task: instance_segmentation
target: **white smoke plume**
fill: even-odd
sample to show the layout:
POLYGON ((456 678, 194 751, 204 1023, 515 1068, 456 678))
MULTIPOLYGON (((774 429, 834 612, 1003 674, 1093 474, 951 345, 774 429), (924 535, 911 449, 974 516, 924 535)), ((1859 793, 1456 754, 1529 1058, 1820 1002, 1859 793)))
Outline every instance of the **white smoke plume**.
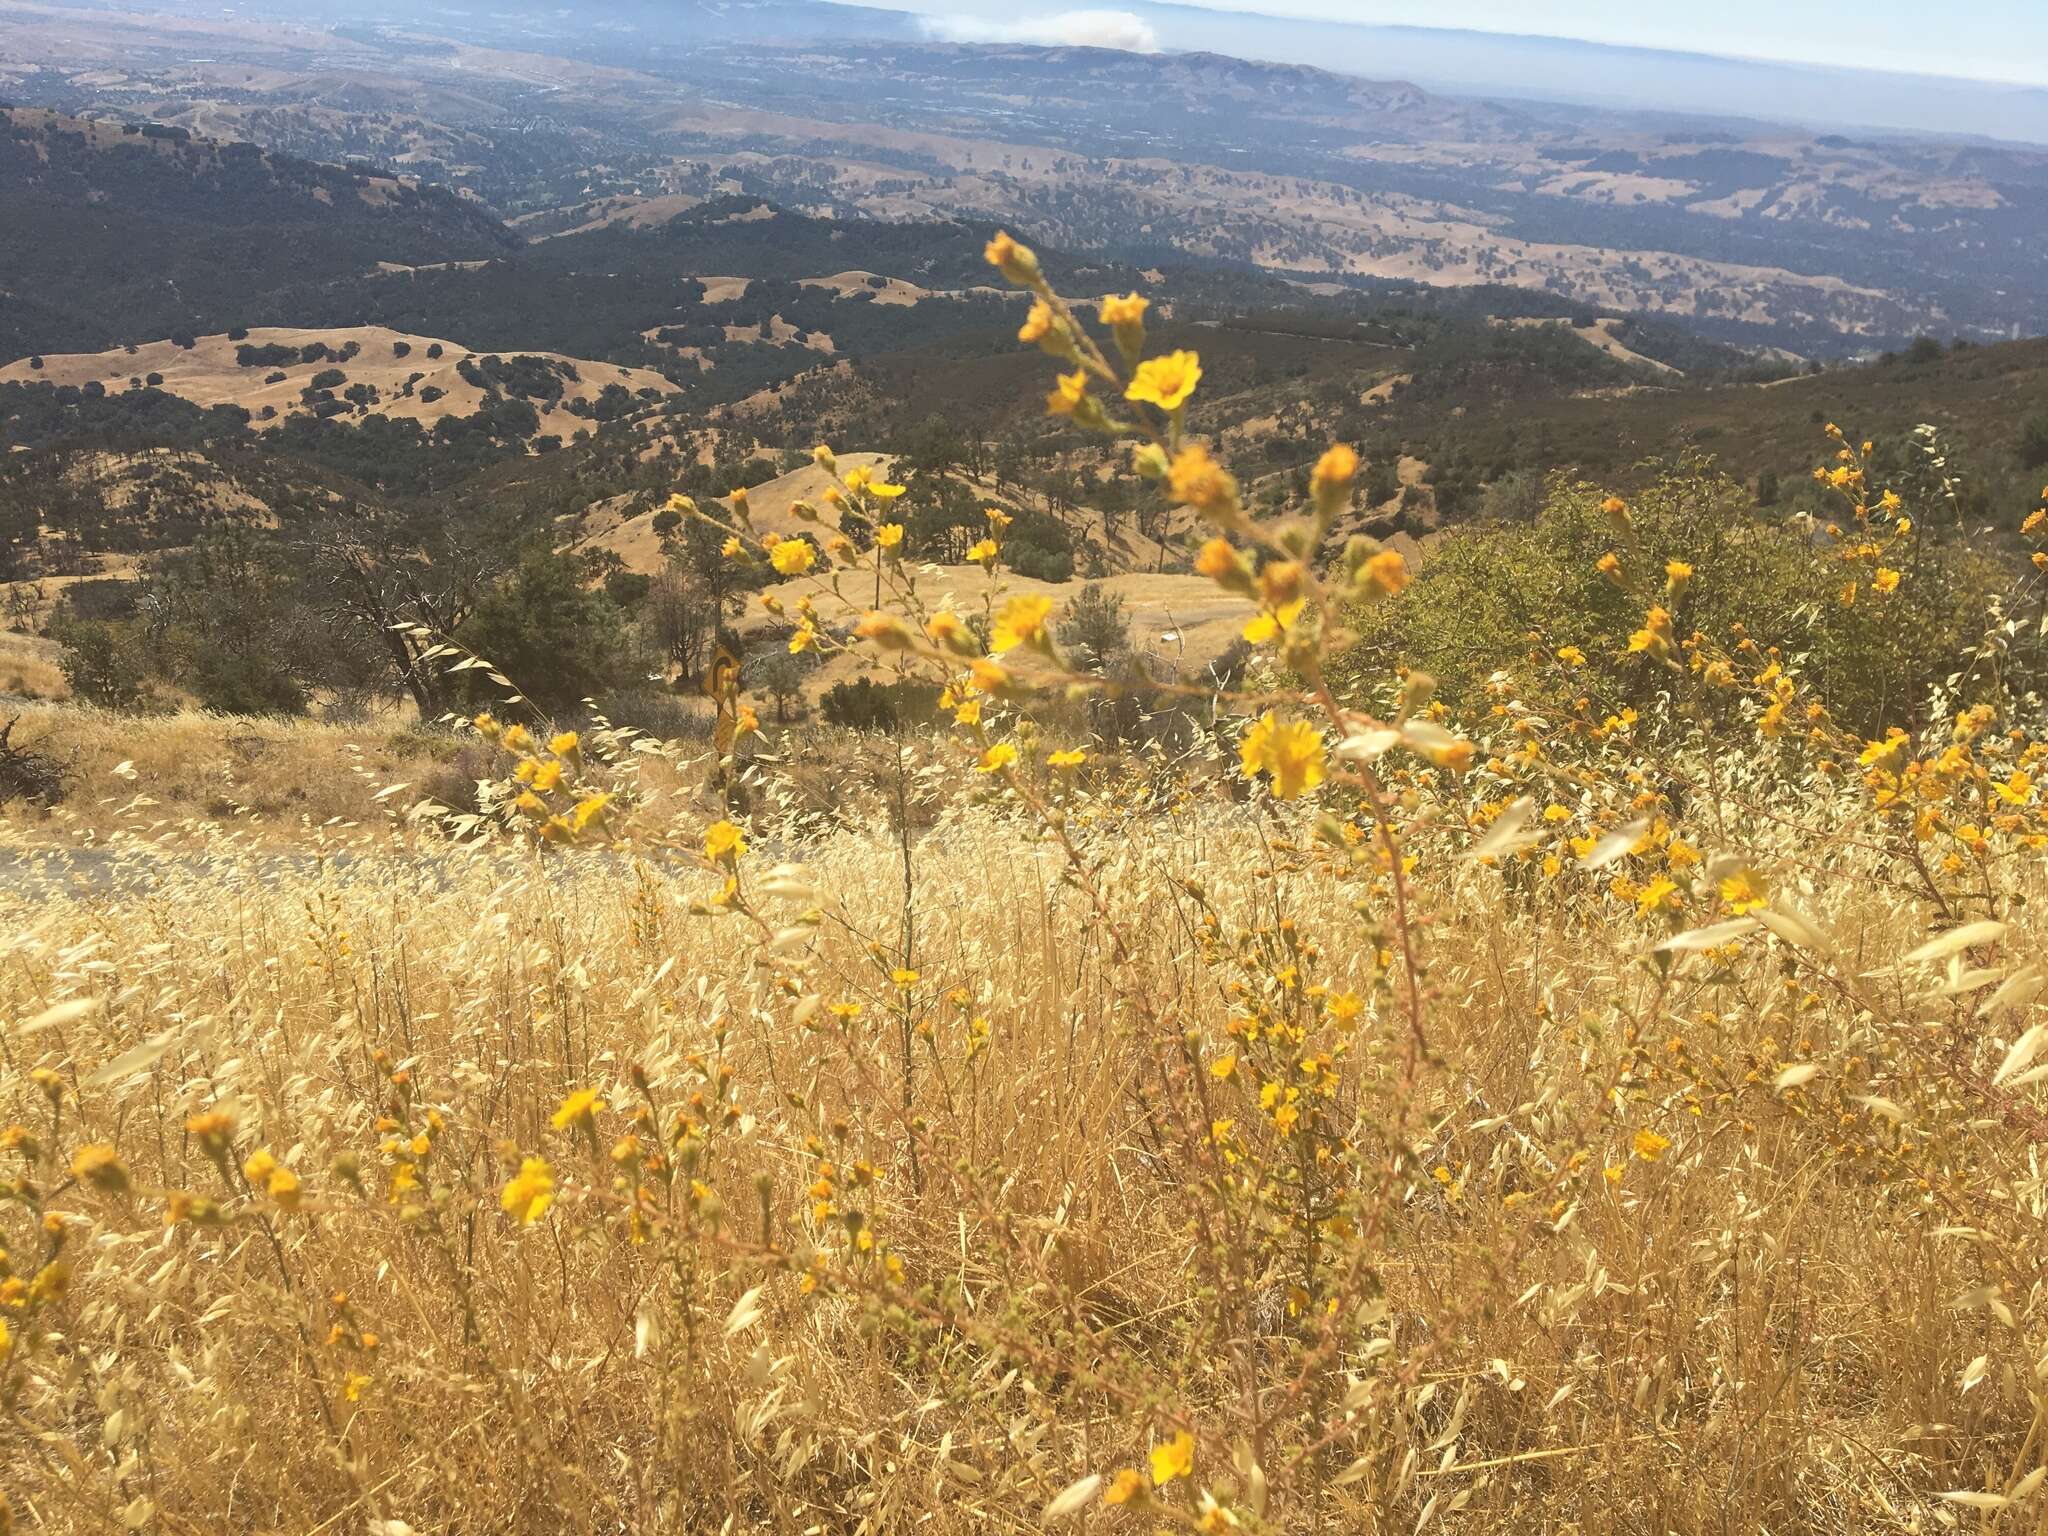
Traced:
POLYGON ((926 17, 923 28, 936 40, 959 43, 1092 47, 1142 53, 1160 52, 1160 39, 1151 25, 1132 13, 1106 10, 1076 10, 1016 20, 964 16, 926 17))

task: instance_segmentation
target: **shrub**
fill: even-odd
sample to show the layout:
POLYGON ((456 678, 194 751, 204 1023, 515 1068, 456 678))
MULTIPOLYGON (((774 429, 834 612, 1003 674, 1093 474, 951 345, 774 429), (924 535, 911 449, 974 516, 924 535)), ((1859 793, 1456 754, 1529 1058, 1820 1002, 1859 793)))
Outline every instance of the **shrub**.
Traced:
MULTIPOLYGON (((1756 519, 1745 489, 1696 460, 1667 467, 1629 507, 1635 537, 1652 574, 1676 559, 1700 571, 1676 616, 1678 624, 1718 636, 1740 633, 1769 636, 1812 675, 1845 725, 1868 736, 1924 719, 1932 685, 1949 674, 1975 639, 1988 570, 1962 549, 1930 547, 1917 556, 1912 580, 1878 601, 1864 583, 1854 601, 1841 601, 1850 571, 1815 558, 1802 528, 1756 519)), ((1498 667, 1503 645, 1518 643, 1537 656, 1575 645, 1589 659, 1570 678, 1552 668, 1557 684, 1641 708, 1669 685, 1629 644, 1643 617, 1637 601, 1596 567, 1619 540, 1593 486, 1558 482, 1533 524, 1466 528, 1447 536, 1400 598, 1358 615, 1363 642, 1333 672, 1358 699, 1400 659, 1427 672, 1454 705, 1474 700, 1498 667)))
POLYGON ((309 695, 301 679, 283 659, 266 653, 209 646, 199 648, 180 678, 205 708, 229 715, 286 716, 305 713, 309 695))
POLYGON ((278 344, 265 345, 261 347, 245 344, 238 347, 235 354, 238 366, 245 368, 277 369, 300 361, 298 349, 278 344))
POLYGON ((51 627, 51 637, 65 648, 60 662, 72 694, 83 701, 112 708, 131 708, 141 701, 145 671, 139 649, 131 633, 121 624, 101 619, 60 620, 51 627))
POLYGON ((19 718, 10 718, 0 723, 0 802, 24 798, 52 806, 64 797, 66 777, 63 765, 49 754, 15 742, 13 736, 19 718))
POLYGON ((2018 458, 2023 468, 2032 469, 2048 466, 2048 414, 2031 418, 2022 429, 2017 448, 2018 458))
POLYGON ((826 722, 859 731, 891 734, 931 719, 937 708, 940 689, 928 685, 905 682, 879 683, 868 677, 836 683, 820 697, 820 711, 826 722))
MULTIPOLYGON (((506 583, 483 600, 458 635, 462 642, 515 680, 526 696, 545 711, 569 711, 585 698, 602 693, 615 681, 622 657, 617 611, 605 597, 584 590, 574 563, 549 552, 536 551, 522 560, 506 583)), ((492 696, 485 684, 474 692, 479 699, 492 696)), ((465 674, 476 686, 481 674, 465 674)))

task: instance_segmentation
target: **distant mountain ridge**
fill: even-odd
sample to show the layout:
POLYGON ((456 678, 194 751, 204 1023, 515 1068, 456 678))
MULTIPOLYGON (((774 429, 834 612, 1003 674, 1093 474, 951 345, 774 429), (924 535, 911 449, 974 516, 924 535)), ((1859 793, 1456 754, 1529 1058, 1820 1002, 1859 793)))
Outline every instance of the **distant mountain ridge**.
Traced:
POLYGON ((1405 140, 1421 141, 1447 130, 1490 134, 1520 116, 1512 107, 1439 95, 1406 80, 1343 73, 1309 64, 1254 60, 1209 51, 1145 54, 1088 46, 925 44, 917 52, 944 58, 947 78, 957 84, 994 83, 1022 74, 1043 78, 1049 91, 1057 91, 1060 79, 1084 80, 1097 87, 1142 89, 1151 103, 1213 113, 1221 101, 1271 107, 1294 117, 1317 115, 1353 130, 1369 126, 1405 140))
MULTIPOLYGON (((1261 62, 1235 50, 1158 51, 919 41, 905 16, 789 0, 708 0, 580 12, 519 0, 503 10, 458 11, 450 0, 282 0, 283 20, 209 8, 202 0, 152 0, 176 20, 127 9, 85 40, 48 0, 10 0, 0 11, 0 86, 76 116, 174 127, 316 160, 398 168, 458 189, 471 206, 439 206, 407 177, 335 184, 321 208, 281 204, 259 222, 290 231, 306 216, 355 228, 310 250, 281 305, 246 323, 295 324, 328 306, 350 275, 327 257, 423 268, 503 253, 506 232, 459 227, 486 204, 527 237, 622 221, 648 226, 722 195, 746 194, 831 220, 1003 222, 1042 244, 1147 267, 1189 260, 1232 264, 1318 283, 1520 287, 1609 312, 1668 316, 1724 343, 1827 355, 1904 345, 1920 334, 1988 340, 2048 328, 2048 152, 1987 143, 1817 133, 1721 118, 1446 93, 1391 52, 1358 59, 1333 46, 1305 62, 1261 62)), ((122 304, 147 291, 153 319, 169 311, 160 274, 126 271, 117 251, 103 258, 122 304)), ((463 302, 493 284, 530 292, 546 262, 517 261, 519 272, 461 284, 463 302)), ((98 351, 107 338, 73 322, 53 348, 98 351)), ((238 186, 231 223, 279 190, 238 186)), ((249 267, 249 250, 231 247, 198 278, 249 267)), ((663 315, 606 325, 631 345, 663 315)), ((274 275, 232 285, 239 306, 274 275)), ((46 295, 24 283, 21 312, 46 295)), ((835 259, 807 277, 863 265, 835 259)))
MULTIPOLYGON (((1898 131, 2048 144, 2048 89, 1943 76, 1780 62, 1515 32, 1284 17, 1160 0, 1115 0, 1114 8, 1146 23, 1166 52, 1207 52, 1301 64, 1377 78, 1398 77, 1443 94, 1586 104, 1597 108, 1751 119, 1810 127, 1898 131)), ((993 15, 997 6, 947 0, 946 12, 993 15)), ((1005 5, 1001 15, 1031 14, 1027 6, 1005 5)))

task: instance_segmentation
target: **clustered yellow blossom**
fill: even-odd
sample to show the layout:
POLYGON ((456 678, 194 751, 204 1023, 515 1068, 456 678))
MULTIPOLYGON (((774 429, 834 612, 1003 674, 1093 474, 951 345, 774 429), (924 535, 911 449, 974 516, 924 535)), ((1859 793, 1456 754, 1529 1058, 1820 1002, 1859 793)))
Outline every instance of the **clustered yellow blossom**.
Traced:
POLYGON ((1267 774, 1273 793, 1281 799, 1295 799, 1323 782, 1327 758, 1322 735, 1306 722, 1281 718, 1268 710, 1246 732, 1240 744, 1241 772, 1248 779, 1267 774))

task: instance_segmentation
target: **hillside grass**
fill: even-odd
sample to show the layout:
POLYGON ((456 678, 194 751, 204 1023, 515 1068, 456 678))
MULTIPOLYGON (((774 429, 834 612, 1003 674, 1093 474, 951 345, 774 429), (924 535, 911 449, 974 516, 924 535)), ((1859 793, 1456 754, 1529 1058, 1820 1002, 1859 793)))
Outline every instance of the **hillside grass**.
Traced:
MULTIPOLYGON (((89 1529, 124 1510, 172 1529, 312 1530, 325 1521, 425 1531, 934 1529, 1029 1528, 1059 1491, 1196 1427, 1199 1485, 1244 1500, 1230 1426, 1283 1435, 1301 1332, 1283 1273, 1239 1273, 1232 1335, 1207 1334, 1214 1276, 1188 1192, 1223 1173, 1199 1138, 1161 1140, 1161 1096, 1199 1090, 1261 1156, 1257 1108, 1207 1070, 1232 1039, 1231 971, 1197 958, 1211 902, 1225 947, 1274 945, 1276 910, 1318 982, 1370 988, 1380 960, 1349 918, 1350 880, 1305 851, 1308 827, 1249 806, 1130 821, 1109 810, 1081 843, 1106 907, 1075 900, 1059 853, 996 808, 962 810, 913 857, 918 979, 899 990, 869 949, 904 896, 887 828, 827 837, 802 849, 821 912, 794 997, 732 922, 690 917, 718 876, 494 846, 321 869, 222 857, 172 866, 133 846, 134 893, 13 900, 0 1002, 11 1021, 6 1111, 60 1158, 36 1205, 64 1213, 70 1294, 18 1329, 7 1371, 9 1488, 32 1529, 89 1529), (806 1296, 804 1253, 833 1244, 832 1172, 903 1276, 898 1290, 859 1270, 806 1296), (500 1206, 523 1153, 552 1160, 554 1208, 530 1227, 500 1206), (75 1148, 105 1142, 127 1159, 120 1191, 65 1178, 75 1148), (238 1167, 262 1147, 298 1179, 288 1199, 249 1190, 238 1167), (232 1153, 216 1167, 191 1123, 229 1113, 232 1153), (611 1106, 553 1128, 549 1116, 586 1087, 611 1106), (915 1135, 897 1098, 909 1042, 915 1135)), ((1442 914, 1430 938, 1428 1049, 1408 1090, 1397 1000, 1376 999, 1341 1063, 1338 1115, 1381 1188, 1345 1371, 1356 1410, 1334 1415, 1313 1492, 1272 1529, 1408 1530, 1426 1504, 1462 1503, 1454 1529, 1932 1529, 1943 1490, 1997 1487, 2028 1464, 2038 1301, 2038 1090, 1981 1096, 2012 1030, 1898 968, 1928 922, 1874 861, 1843 846, 1797 896, 1819 939, 1811 963, 1768 934, 1657 968, 1632 905, 1519 896, 1496 871, 1430 858, 1414 893, 1442 914), (1823 1074, 1801 1089, 1780 1086, 1794 1062, 1823 1074)), ((49 1240, 10 1231, 19 1275, 49 1240)), ((2040 952, 2031 921, 2008 934, 2006 954, 2040 952)), ((1198 1513, 1169 1482, 1155 1517, 1198 1513)))
POLYGON ((19 709, 12 745, 50 760, 61 775, 65 793, 53 804, 18 798, 5 801, 3 824, 18 842, 101 840, 117 835, 204 837, 214 828, 231 824, 256 840, 298 844, 315 835, 344 839, 384 839, 403 826, 403 813, 424 797, 458 798, 488 768, 487 760, 455 735, 391 718, 358 725, 217 715, 195 709, 141 716, 76 704, 33 703, 19 709))

